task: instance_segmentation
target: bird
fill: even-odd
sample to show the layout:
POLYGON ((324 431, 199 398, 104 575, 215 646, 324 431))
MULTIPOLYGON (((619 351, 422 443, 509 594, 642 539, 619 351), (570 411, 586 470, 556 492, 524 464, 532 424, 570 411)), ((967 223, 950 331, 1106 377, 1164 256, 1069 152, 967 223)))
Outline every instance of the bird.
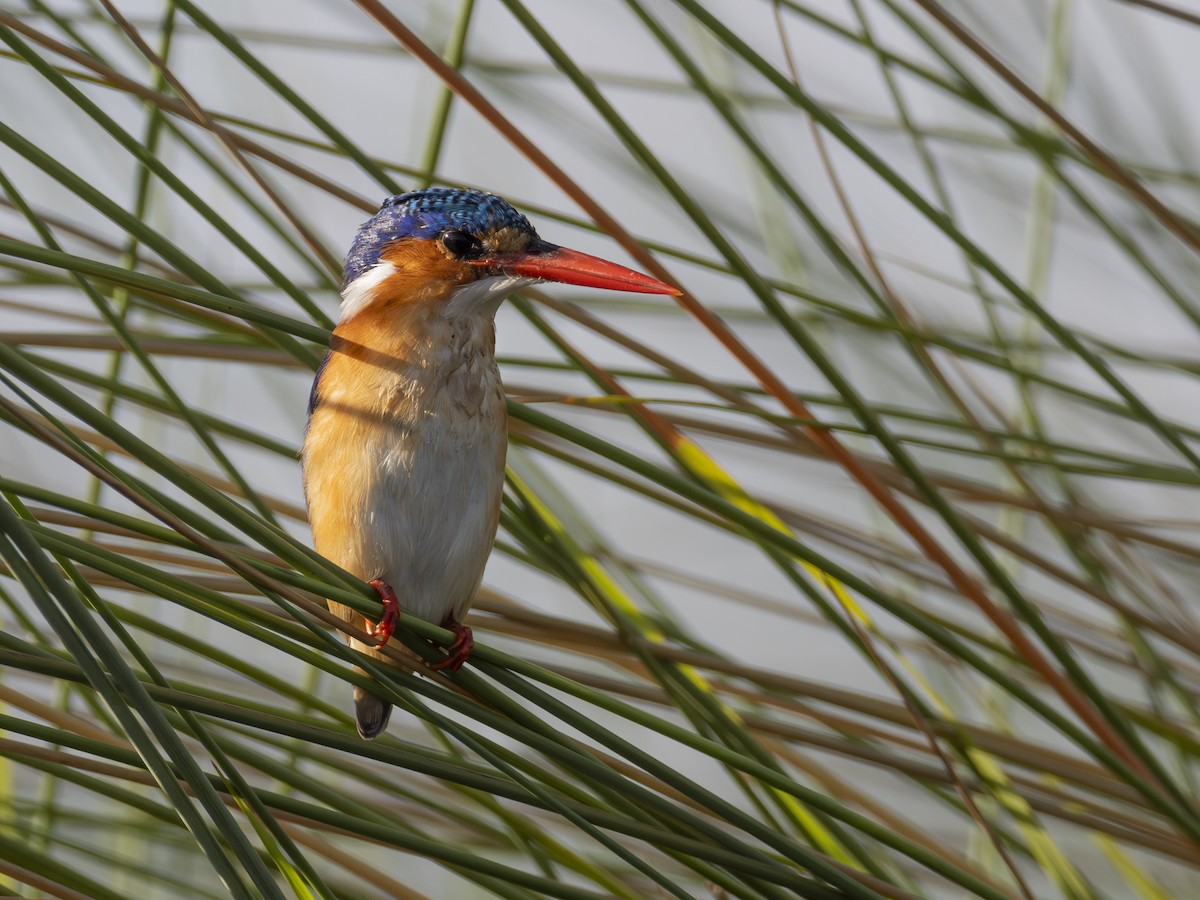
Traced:
MULTIPOLYGON (((495 314, 510 292, 544 281, 621 291, 678 295, 678 288, 617 264, 542 240, 527 218, 501 197, 480 190, 433 187, 393 195, 358 229, 345 259, 339 318, 311 389, 301 459, 304 491, 315 551, 375 588, 383 607, 376 623, 344 604, 328 600, 330 612, 372 636, 374 644, 348 637, 350 648, 391 663, 380 653, 404 612, 442 625, 456 636, 434 668, 457 672, 475 647, 471 629, 462 622, 479 588, 498 529, 507 449, 506 399, 495 355, 495 314)), ((354 692, 356 727, 362 739, 374 739, 387 728, 392 703, 357 685, 354 692)))

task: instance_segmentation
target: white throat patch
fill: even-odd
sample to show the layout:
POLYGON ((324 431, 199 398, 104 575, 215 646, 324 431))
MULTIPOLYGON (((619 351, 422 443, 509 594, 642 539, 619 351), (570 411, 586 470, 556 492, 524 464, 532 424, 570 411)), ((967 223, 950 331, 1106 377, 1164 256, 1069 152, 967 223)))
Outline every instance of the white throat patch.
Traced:
POLYGON ((484 278, 468 284, 455 291, 441 309, 440 314, 443 318, 459 319, 482 314, 490 317, 494 315, 501 302, 511 293, 531 284, 536 283, 538 279, 509 275, 498 275, 484 278))

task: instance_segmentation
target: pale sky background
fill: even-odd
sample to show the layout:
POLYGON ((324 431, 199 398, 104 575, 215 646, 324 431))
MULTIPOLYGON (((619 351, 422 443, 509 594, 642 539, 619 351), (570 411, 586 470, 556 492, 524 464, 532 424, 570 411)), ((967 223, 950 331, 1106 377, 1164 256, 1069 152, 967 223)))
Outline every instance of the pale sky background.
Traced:
MULTIPOLYGON (((769 274, 796 274, 817 292, 869 306, 823 255, 804 225, 779 202, 705 103, 620 80, 633 78, 681 84, 682 76, 621 2, 541 2, 528 4, 548 30, 603 84, 604 92, 640 135, 719 219, 742 253, 769 274)), ((1071 2, 1070 77, 1058 106, 1106 148, 1137 167, 1187 173, 1192 180, 1157 190, 1182 212, 1200 217, 1196 184, 1200 31, 1112 0, 1071 2)), ((237 31, 275 71, 370 153, 409 166, 419 161, 439 83, 349 4, 306 0, 204 2, 206 12, 237 31), (285 44, 255 37, 270 30, 295 36, 285 44)), ((644 173, 499 3, 480 0, 468 42, 467 76, 636 235, 713 257, 707 242, 661 192, 647 189, 644 173)), ((1056 315, 1102 339, 1194 362, 1200 349, 1198 332, 1061 196, 1056 205, 1051 266, 1042 300, 1056 315)), ((614 548, 791 603, 803 602, 753 547, 687 522, 558 465, 545 468, 614 548)), ((917 315, 940 328, 978 331, 984 325, 977 301, 926 271, 961 283, 966 270, 947 240, 844 150, 831 142, 838 171, 892 282, 917 315)), ((826 630, 731 604, 691 587, 661 581, 657 586, 676 613, 727 654, 808 678, 889 694, 875 673, 826 630)), ((1001 146, 988 153, 951 139, 935 144, 961 223, 1015 274, 1024 276, 1032 240, 1030 198, 1037 174, 1028 157, 1001 146)), ((928 193, 928 186, 871 57, 809 24, 791 20, 788 35, 805 89, 839 113, 876 151, 928 193)), ((749 116, 755 132, 849 247, 852 241, 802 115, 777 103, 762 79, 719 49, 668 1, 646 5, 704 60, 709 75, 731 90, 769 98, 749 116)), ((70 161, 91 183, 117 199, 132 194, 130 159, 27 67, 0 59, 0 119, 70 161)), ((190 401, 299 444, 310 373, 171 360, 163 368, 190 401)), ((580 215, 562 193, 461 102, 455 103, 440 173, 519 201, 580 215)), ((312 130, 208 38, 182 27, 170 60, 175 71, 205 107, 307 135, 312 130)), ((768 488, 796 506, 890 531, 853 485, 831 465, 800 459, 786 468, 731 443, 705 445, 748 486, 768 488)), ((716 309, 792 384, 828 393, 819 375, 775 326, 750 316, 756 303, 736 281, 666 259, 680 282, 716 309)), ((892 343, 829 328, 820 334, 871 400, 936 410, 939 402, 892 343)), ((1044 83, 1048 2, 947 3, 1032 84, 1044 83)), ((236 284, 262 284, 264 277, 180 201, 158 191, 146 219, 200 261, 236 284)), ((739 365, 665 298, 659 311, 639 313, 637 337, 717 378, 745 380, 739 365)), ((193 187, 236 223, 288 274, 306 285, 309 273, 182 151, 166 155, 193 187)), ((1195 521, 1195 496, 1190 491, 1096 482, 1087 487, 1092 501, 1131 514, 1195 521)), ((595 621, 569 590, 494 556, 486 581, 532 606, 595 621)), ((275 179, 332 250, 341 255, 365 213, 295 182, 275 179)), ((0 164, 33 202, 83 226, 112 232, 101 216, 1 147, 0 164)), ((1153 436, 1049 406, 1051 426, 1076 441, 1171 459, 1153 436)), ((914 114, 925 127, 1001 139, 993 124, 908 78, 901 81, 914 114)), ((0 428, 5 472, 71 492, 84 482, 78 471, 0 428)), ((1163 414, 1196 424, 1198 391, 1191 376, 1116 367, 1163 414)), ((707 3, 776 66, 784 60, 769 2, 727 0, 707 3)), ((1199 304, 1200 266, 1178 243, 1146 225, 1139 231, 1146 251, 1199 304)), ((302 503, 298 466, 232 447, 259 490, 302 503)), ((548 356, 546 344, 513 309, 497 317, 501 357, 548 356)), ((316 151, 287 147, 287 153, 373 201, 383 192, 352 166, 316 151)), ((630 263, 614 242, 532 213, 546 239, 630 263)), ((129 410, 124 422, 175 455, 208 463, 189 435, 129 410)), ((656 453, 621 419, 556 407, 553 412, 647 453, 656 453)), ((435 48, 443 45, 456 4, 424 1, 420 35, 435 48)), ((144 112, 128 99, 91 86, 87 93, 138 134, 144 112)), ((928 58, 901 27, 868 3, 879 42, 928 58)), ((1084 175, 1091 196, 1124 222, 1142 217, 1116 189, 1084 175)), ((73 329, 57 318, 1 310, 5 331, 73 329)), ((630 357, 580 330, 563 329, 599 361, 618 366, 630 357)), ((1077 363, 1051 358, 1044 365, 1098 392, 1097 380, 1077 363)), ((121 2, 121 10, 151 34, 160 4, 121 2)), ((142 63, 101 28, 86 30, 142 77, 142 63)), ((86 301, 75 294, 41 289, 36 302, 62 310, 86 301)), ((509 384, 535 387, 552 383, 550 377, 506 367, 509 384)), ((1037 121, 1024 104, 997 87, 994 96, 1026 123, 1037 121)), ((854 21, 845 2, 807 3, 849 26, 854 21)), ((970 372, 1008 404, 1013 394, 985 369, 970 372)), ((28 234, 19 216, 0 210, 0 231, 28 234)), ((863 767, 862 783, 891 791, 895 783, 863 767)), ((264 289, 256 298, 290 313, 290 301, 264 289)), ((335 316, 336 294, 323 289, 312 295, 335 316)), ((939 808, 914 795, 913 818, 939 808)), ((558 296, 589 300, 582 289, 554 289, 558 296)), ((330 696, 344 694, 344 684, 326 684, 330 696)))

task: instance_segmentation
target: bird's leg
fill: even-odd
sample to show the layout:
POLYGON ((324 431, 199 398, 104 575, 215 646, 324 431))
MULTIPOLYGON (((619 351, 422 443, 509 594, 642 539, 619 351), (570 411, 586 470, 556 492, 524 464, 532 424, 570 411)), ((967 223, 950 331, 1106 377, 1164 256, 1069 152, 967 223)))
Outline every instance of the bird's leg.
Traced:
POLYGON ((370 634, 377 639, 376 648, 383 647, 391 636, 400 618, 400 608, 395 594, 391 586, 380 579, 375 579, 369 582, 380 596, 383 607, 383 612, 377 623, 368 629, 370 634))
POLYGON ((431 665, 431 669, 453 672, 459 671, 470 656, 475 644, 471 628, 456 621, 451 614, 442 621, 441 626, 453 632, 455 636, 455 640, 447 649, 448 656, 442 660, 431 665))

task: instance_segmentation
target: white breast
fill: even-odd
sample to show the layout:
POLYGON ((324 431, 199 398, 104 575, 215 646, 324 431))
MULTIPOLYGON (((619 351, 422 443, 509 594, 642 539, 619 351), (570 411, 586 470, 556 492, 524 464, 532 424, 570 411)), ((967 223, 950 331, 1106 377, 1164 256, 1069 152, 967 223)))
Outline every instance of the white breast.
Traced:
POLYGON ((478 589, 496 533, 503 485, 507 432, 503 391, 490 345, 490 321, 485 335, 469 322, 446 323, 443 334, 429 343, 420 365, 409 368, 410 379, 396 382, 394 389, 405 394, 401 403, 383 405, 388 410, 404 409, 374 430, 363 451, 377 476, 363 498, 362 520, 363 561, 374 568, 369 577, 379 577, 393 586, 402 605, 422 617, 440 623, 449 613, 460 621, 478 589))

